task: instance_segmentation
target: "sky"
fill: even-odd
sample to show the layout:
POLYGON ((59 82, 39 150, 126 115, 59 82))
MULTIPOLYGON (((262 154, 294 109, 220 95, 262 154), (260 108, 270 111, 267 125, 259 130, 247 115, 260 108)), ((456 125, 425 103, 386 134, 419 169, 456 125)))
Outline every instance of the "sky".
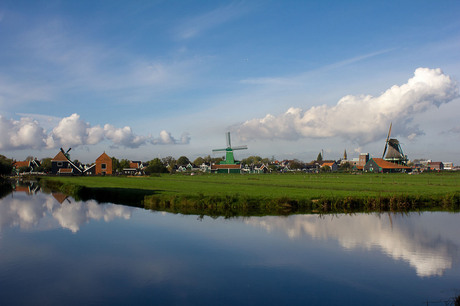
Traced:
POLYGON ((397 138, 409 159, 429 159, 460 164, 460 18, 460 2, 455 0, 431 1, 172 1, 33 1, 3 0, 0 4, 0 154, 19 160, 32 156, 39 158, 54 157, 61 148, 70 149, 71 158, 90 163, 103 153, 122 159, 147 161, 157 157, 185 155, 192 160, 199 156, 217 156, 211 150, 226 147, 225 133, 231 131, 232 145, 247 145, 249 149, 235 152, 237 160, 253 155, 278 159, 314 160, 321 151, 324 159, 340 159, 346 150, 349 159, 368 152, 373 157, 381 157, 390 125, 392 138, 397 138))

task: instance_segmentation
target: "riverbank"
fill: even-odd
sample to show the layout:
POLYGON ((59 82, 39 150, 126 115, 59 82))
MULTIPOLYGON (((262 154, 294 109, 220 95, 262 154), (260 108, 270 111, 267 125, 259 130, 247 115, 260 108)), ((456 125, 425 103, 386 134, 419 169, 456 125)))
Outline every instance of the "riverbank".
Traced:
POLYGON ((460 173, 432 173, 415 175, 401 174, 330 174, 280 174, 258 175, 164 175, 153 177, 48 177, 40 179, 42 186, 57 190, 81 199, 93 198, 101 202, 110 202, 140 206, 150 209, 184 213, 227 216, 238 215, 255 215, 327 212, 436 210, 455 211, 460 210, 460 173))

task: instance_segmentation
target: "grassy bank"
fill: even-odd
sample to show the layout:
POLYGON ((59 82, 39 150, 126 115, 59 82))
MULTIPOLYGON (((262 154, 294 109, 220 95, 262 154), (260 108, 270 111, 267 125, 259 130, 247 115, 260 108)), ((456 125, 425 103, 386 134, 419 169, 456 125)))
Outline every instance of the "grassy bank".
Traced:
POLYGON ((156 177, 48 177, 43 180, 45 185, 81 198, 96 198, 101 195, 118 198, 124 194, 127 199, 136 196, 143 199, 143 204, 148 208, 177 212, 205 213, 210 215, 257 214, 272 214, 322 211, 326 212, 339 209, 351 211, 436 209, 441 210, 458 210, 460 203, 460 173, 431 173, 415 175, 401 174, 330 174, 280 174, 258 175, 163 175, 156 177))

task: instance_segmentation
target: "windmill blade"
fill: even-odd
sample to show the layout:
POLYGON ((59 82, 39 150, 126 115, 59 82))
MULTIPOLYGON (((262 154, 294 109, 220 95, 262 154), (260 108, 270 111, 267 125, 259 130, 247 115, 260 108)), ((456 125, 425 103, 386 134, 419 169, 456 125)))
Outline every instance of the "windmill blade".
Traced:
POLYGON ((232 147, 233 150, 242 150, 247 149, 247 145, 244 145, 240 146, 232 147))
POLYGON ((391 121, 389 131, 386 139, 384 151, 382 155, 382 159, 383 159, 386 152, 389 140, 391 133, 392 123, 391 121))
POLYGON ((391 121, 389 131, 387 137, 386 142, 387 144, 391 135, 392 123, 391 121))
POLYGON ((65 152, 67 153, 72 149, 70 148, 65 152))
POLYGON ((223 149, 213 149, 212 152, 224 151, 228 150, 225 148, 223 149))
POLYGON ((231 145, 230 132, 227 132, 226 137, 227 143, 227 147, 231 147, 231 145))
POLYGON ((383 159, 387 149, 388 144, 388 140, 385 145, 385 147, 382 155, 382 159, 383 159))

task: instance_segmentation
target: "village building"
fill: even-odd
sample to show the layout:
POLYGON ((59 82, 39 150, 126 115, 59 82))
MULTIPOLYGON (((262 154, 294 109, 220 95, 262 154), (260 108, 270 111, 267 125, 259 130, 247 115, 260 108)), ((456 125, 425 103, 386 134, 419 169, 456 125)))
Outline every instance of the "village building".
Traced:
POLYGON ((62 149, 51 161, 51 173, 57 175, 81 175, 82 173, 82 169, 81 169, 71 161, 70 160, 63 151, 62 149))
POLYGON ((334 161, 322 161, 324 162, 320 162, 320 167, 322 168, 327 166, 329 167, 331 172, 335 172, 338 171, 338 166, 336 162, 334 161))
POLYGON ((444 164, 441 162, 430 162, 428 165, 428 166, 430 170, 439 171, 444 170, 444 164))
POLYGON ((130 161, 129 164, 129 168, 123 168, 123 174, 128 175, 140 175, 144 174, 144 164, 140 161, 130 161))
POLYGON ((372 158, 364 165, 363 170, 365 172, 383 173, 398 172, 410 172, 413 168, 406 166, 386 161, 384 159, 380 158, 372 158))
POLYGON ((96 160, 95 173, 97 175, 112 175, 112 160, 105 152, 99 156, 96 160))
POLYGON ((23 169, 28 168, 28 169, 30 172, 37 171, 41 164, 39 160, 33 159, 35 160, 25 161, 16 161, 12 163, 13 169, 14 172, 19 173, 19 172, 21 168, 23 169))

